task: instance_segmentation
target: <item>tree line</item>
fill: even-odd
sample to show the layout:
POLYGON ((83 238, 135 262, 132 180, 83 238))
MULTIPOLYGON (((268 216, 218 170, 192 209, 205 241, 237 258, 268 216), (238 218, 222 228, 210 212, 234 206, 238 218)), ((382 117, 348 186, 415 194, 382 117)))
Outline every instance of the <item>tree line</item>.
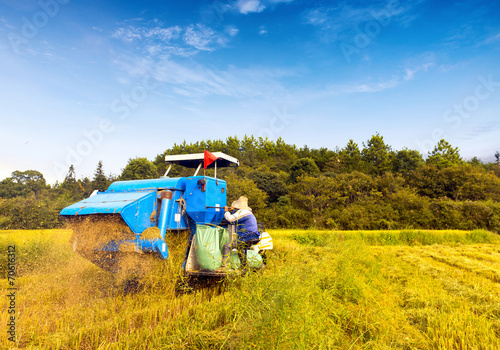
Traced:
MULTIPOLYGON (((150 160, 143 158, 130 159, 119 176, 105 174, 102 161, 98 163, 92 178, 76 178, 75 169, 71 165, 63 182, 48 186, 41 172, 33 170, 12 172, 12 176, 0 182, 0 228, 20 229, 53 228, 63 225, 58 212, 66 206, 87 197, 95 190, 104 191, 113 181, 155 178, 164 174, 166 169, 165 155, 220 151, 239 159, 241 167, 219 169, 217 175, 228 182, 228 204, 241 195, 246 195, 259 220, 273 228, 318 228, 352 230, 359 229, 471 229, 482 228, 500 233, 500 154, 496 151, 495 162, 483 163, 477 157, 465 162, 458 149, 442 139, 426 157, 416 150, 409 149, 395 150, 377 133, 361 145, 351 140, 342 148, 322 148, 314 149, 287 144, 280 138, 275 141, 247 136, 241 138, 229 137, 225 140, 213 140, 176 144, 150 160)), ((174 165, 169 173, 171 177, 192 175, 193 170, 174 165)), ((208 170, 207 175, 213 176, 213 170, 208 170)))

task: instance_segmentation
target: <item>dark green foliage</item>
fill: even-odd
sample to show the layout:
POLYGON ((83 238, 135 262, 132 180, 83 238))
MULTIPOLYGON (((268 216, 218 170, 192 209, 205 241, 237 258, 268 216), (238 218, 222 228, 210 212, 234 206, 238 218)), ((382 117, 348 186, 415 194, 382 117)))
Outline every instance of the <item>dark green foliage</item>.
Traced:
POLYGON ((419 151, 414 150, 410 150, 406 148, 395 153, 392 162, 392 166, 393 172, 399 173, 405 175, 407 175, 416 170, 425 164, 422 156, 419 151))
POLYGON ((312 158, 300 158, 295 161, 290 167, 289 171, 290 175, 290 182, 296 182, 298 177, 305 175, 311 175, 313 176, 319 174, 319 169, 318 167, 312 158))
POLYGON ((360 149, 356 143, 351 139, 343 149, 338 152, 338 154, 333 156, 328 163, 328 168, 335 172, 343 172, 362 171, 364 167, 360 149))
POLYGON ((286 184, 278 174, 268 171, 261 171, 257 170, 249 173, 248 178, 254 181, 258 188, 263 191, 267 193, 268 198, 269 202, 276 202, 281 197, 286 195, 288 191, 287 192, 286 184))
POLYGON ((36 198, 38 198, 42 190, 46 188, 46 182, 43 176, 40 172, 34 170, 30 170, 26 171, 14 171, 10 178, 4 179, 0 184, 0 198, 12 198, 20 196, 25 196, 32 192, 36 198))
POLYGON ((441 139, 435 147, 433 151, 429 153, 426 163, 430 165, 433 165, 439 168, 454 166, 461 164, 463 161, 459 153, 458 148, 453 148, 448 142, 443 139, 441 139))
POLYGON ((328 167, 331 158, 337 156, 336 152, 323 147, 319 149, 310 149, 306 146, 297 151, 297 156, 300 158, 309 158, 313 159, 315 163, 318 167, 321 172, 325 171, 328 167))
POLYGON ((29 194, 29 188, 20 183, 15 182, 11 177, 5 179, 0 182, 0 198, 14 198, 20 196, 25 196, 29 194))
POLYGON ((71 204, 66 202, 66 203, 46 201, 39 201, 32 197, 27 198, 19 197, 8 200, 0 201, 0 229, 38 229, 58 227, 62 222, 62 219, 59 215, 60 210, 65 206, 71 204))
POLYGON ((134 159, 129 159, 127 166, 124 168, 120 177, 120 180, 131 180, 148 179, 152 179, 157 178, 157 167, 151 162, 146 158, 139 157, 134 159))
POLYGON ((104 173, 102 161, 99 161, 96 170, 94 174, 93 183, 93 189, 96 190, 103 191, 107 189, 108 185, 109 185, 108 180, 104 173))
POLYGON ((392 155, 391 147, 385 144, 382 136, 378 134, 372 136, 365 144, 363 142, 364 148, 361 153, 364 162, 367 169, 368 173, 372 174, 376 174, 380 175, 391 170, 391 162, 393 154, 392 155))
POLYGON ((256 213, 257 213, 266 206, 266 202, 267 196, 265 192, 259 189, 255 182, 247 178, 240 178, 236 176, 233 176, 226 179, 227 185, 227 194, 228 192, 227 201, 228 205, 231 205, 232 202, 236 200, 241 196, 246 196, 248 199, 248 204, 252 209, 256 213))
POLYGON ((471 160, 467 161, 467 164, 469 164, 473 166, 482 166, 483 164, 477 157, 473 157, 471 160))
POLYGON ((417 190, 420 195, 435 198, 446 197, 457 200, 484 200, 489 199, 500 200, 500 179, 493 174, 480 167, 477 167, 467 164, 452 167, 442 168, 431 166, 427 166, 420 168, 411 174, 408 181, 409 185, 417 190))

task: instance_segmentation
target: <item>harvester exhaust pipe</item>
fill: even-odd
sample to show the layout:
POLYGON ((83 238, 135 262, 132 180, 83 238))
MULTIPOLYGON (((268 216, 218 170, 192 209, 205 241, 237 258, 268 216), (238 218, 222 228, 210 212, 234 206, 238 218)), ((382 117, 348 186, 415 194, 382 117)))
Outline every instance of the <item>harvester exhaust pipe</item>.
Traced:
POLYGON ((170 202, 172 198, 172 191, 168 190, 160 192, 161 206, 159 222, 159 226, 161 237, 164 241, 166 239, 165 238, 167 227, 168 210, 170 202))

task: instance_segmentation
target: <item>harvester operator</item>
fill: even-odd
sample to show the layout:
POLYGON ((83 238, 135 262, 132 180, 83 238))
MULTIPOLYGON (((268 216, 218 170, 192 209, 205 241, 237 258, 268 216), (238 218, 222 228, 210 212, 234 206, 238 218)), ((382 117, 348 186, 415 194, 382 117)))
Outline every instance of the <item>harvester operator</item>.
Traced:
POLYGON ((226 264, 230 253, 232 249, 238 249, 238 253, 242 266, 246 266, 246 257, 244 257, 241 249, 248 248, 257 241, 259 240, 260 234, 258 228, 257 221, 251 209, 248 205, 248 197, 242 196, 232 203, 230 207, 224 207, 225 212, 224 217, 228 223, 236 225, 236 230, 237 238, 228 243, 223 246, 223 263, 226 264), (235 210, 237 211, 231 214, 231 209, 235 210))

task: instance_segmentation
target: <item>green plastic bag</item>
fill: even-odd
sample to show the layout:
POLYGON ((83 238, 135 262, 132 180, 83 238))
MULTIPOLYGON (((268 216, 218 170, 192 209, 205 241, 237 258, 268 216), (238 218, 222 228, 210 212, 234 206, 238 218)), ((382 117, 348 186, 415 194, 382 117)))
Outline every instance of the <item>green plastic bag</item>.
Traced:
POLYGON ((261 268, 263 265, 263 260, 261 255, 257 252, 251 249, 247 250, 247 263, 250 268, 261 268))
POLYGON ((221 267, 222 261, 222 254, 219 245, 220 241, 219 228, 205 225, 197 225, 195 239, 195 247, 197 259, 201 269, 215 270, 221 267))
POLYGON ((218 227, 220 238, 220 242, 219 247, 222 254, 223 246, 226 244, 230 242, 230 235, 228 230, 229 229, 218 226, 217 229, 218 227))
POLYGON ((228 264, 230 269, 237 270, 241 265, 240 258, 239 260, 238 254, 236 251, 232 251, 230 254, 228 264))

